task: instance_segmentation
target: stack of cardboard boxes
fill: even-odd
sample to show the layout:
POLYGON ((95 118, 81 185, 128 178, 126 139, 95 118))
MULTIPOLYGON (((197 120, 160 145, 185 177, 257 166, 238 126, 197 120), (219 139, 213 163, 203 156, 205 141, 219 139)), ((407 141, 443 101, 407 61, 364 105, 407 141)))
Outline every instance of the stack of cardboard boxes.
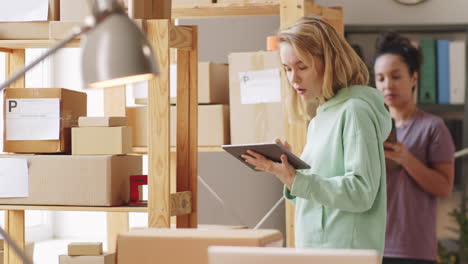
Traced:
POLYGON ((85 93, 57 88, 42 88, 38 89, 23 88, 19 89, 6 89, 4 93, 4 151, 17 154, 0 155, 1 173, 11 177, 3 178, 0 204, 55 205, 91 206, 113 206, 127 204, 129 196, 129 175, 141 174, 142 168, 141 156, 115 155, 128 153, 130 136, 127 127, 105 127, 106 130, 99 135, 92 127, 92 135, 86 134, 89 128, 80 128, 76 136, 72 136, 72 127, 77 127, 79 116, 86 116, 87 98, 85 93), (74 138, 76 150, 72 150, 72 137, 74 138), (107 139, 96 142, 96 136, 107 139), (87 155, 67 155, 71 152, 87 155), (114 144, 121 148, 116 151, 114 144), (117 140, 121 140, 121 144, 116 144, 117 140), (106 137, 103 133, 110 133, 106 137))
POLYGON ((72 130, 72 155, 124 155, 132 152, 132 132, 131 128, 127 126, 127 117, 80 117, 78 127, 74 127, 72 130))
POLYGON ((77 242, 68 244, 68 255, 63 255, 59 256, 59 264, 116 264, 116 253, 103 253, 102 247, 102 243, 98 242, 94 243, 85 242, 75 243, 77 242))
MULTIPOLYGON (((198 67, 198 146, 218 146, 230 143, 229 114, 228 66, 224 64, 219 64, 208 62, 199 62, 198 67)), ((127 113, 129 124, 134 132, 133 137, 133 143, 135 147, 148 147, 147 120, 147 106, 127 107, 127 113)), ((171 67, 171 103, 172 104, 170 115, 171 146, 176 146, 176 132, 177 108, 176 103, 177 89, 176 76, 173 74, 177 71, 175 67, 171 67)), ((138 90, 134 93, 139 102, 146 101, 141 98, 147 98, 147 92, 143 86, 143 92, 138 90)))

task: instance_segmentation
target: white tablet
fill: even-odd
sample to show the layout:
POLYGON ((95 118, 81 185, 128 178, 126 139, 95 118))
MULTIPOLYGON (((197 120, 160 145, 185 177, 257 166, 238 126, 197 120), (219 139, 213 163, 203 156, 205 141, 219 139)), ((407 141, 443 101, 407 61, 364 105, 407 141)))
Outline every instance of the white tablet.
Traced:
POLYGON ((243 154, 247 154, 247 150, 251 150, 260 154, 273 161, 277 162, 281 162, 280 156, 283 154, 286 154, 288 158, 288 162, 296 169, 308 169, 311 167, 298 157, 289 151, 281 145, 274 143, 259 143, 255 144, 228 145, 220 146, 225 150, 247 166, 255 170, 253 165, 246 162, 241 156, 243 154))

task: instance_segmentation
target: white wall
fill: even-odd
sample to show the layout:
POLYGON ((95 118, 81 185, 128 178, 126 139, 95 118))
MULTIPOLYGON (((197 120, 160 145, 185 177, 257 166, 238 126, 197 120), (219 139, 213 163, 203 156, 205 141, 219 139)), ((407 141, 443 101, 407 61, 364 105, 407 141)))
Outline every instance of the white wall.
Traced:
POLYGON ((180 25, 199 25, 199 61, 208 61, 220 63, 228 63, 228 54, 234 52, 249 52, 262 50, 266 50, 266 38, 271 35, 275 35, 279 27, 279 17, 275 16, 267 16, 263 17, 245 17, 223 18, 195 19, 186 19, 178 21, 180 25))
POLYGON ((325 6, 340 6, 344 7, 345 20, 345 24, 355 25, 366 24, 429 24, 452 23, 468 23, 468 17, 467 13, 468 7, 468 1, 464 0, 428 0, 419 5, 409 6, 399 4, 392 0, 316 0, 315 3, 325 6))

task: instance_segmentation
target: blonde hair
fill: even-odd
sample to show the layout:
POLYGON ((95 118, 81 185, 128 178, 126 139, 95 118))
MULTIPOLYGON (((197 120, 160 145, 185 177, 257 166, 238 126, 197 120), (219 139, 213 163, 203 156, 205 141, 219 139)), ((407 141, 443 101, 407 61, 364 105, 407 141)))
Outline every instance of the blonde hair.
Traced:
MULTIPOLYGON (((323 20, 312 17, 303 17, 293 25, 279 32, 278 36, 280 44, 287 43, 291 45, 300 60, 308 66, 314 68, 313 61, 313 57, 317 57, 323 61, 324 69, 324 76, 322 89, 322 93, 318 99, 319 103, 323 103, 333 98, 340 89, 356 85, 367 85, 369 81, 369 72, 365 64, 348 43, 332 26, 323 20)), ((310 120, 312 117, 308 110, 308 102, 304 102, 296 92, 292 89, 288 89, 287 101, 289 106, 288 115, 291 120, 310 120)))

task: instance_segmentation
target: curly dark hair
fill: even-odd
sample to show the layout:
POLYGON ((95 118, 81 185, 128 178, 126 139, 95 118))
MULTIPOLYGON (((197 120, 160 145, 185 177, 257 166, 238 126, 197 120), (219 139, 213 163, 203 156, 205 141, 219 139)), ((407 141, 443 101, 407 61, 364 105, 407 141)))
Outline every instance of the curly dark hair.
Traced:
POLYGON ((423 56, 420 50, 413 45, 408 38, 402 36, 398 33, 393 31, 387 31, 380 34, 376 41, 376 51, 372 59, 372 65, 374 65, 376 61, 379 57, 383 55, 388 54, 398 55, 402 57, 404 63, 406 64, 411 75, 420 70, 420 67, 423 61, 423 56))

